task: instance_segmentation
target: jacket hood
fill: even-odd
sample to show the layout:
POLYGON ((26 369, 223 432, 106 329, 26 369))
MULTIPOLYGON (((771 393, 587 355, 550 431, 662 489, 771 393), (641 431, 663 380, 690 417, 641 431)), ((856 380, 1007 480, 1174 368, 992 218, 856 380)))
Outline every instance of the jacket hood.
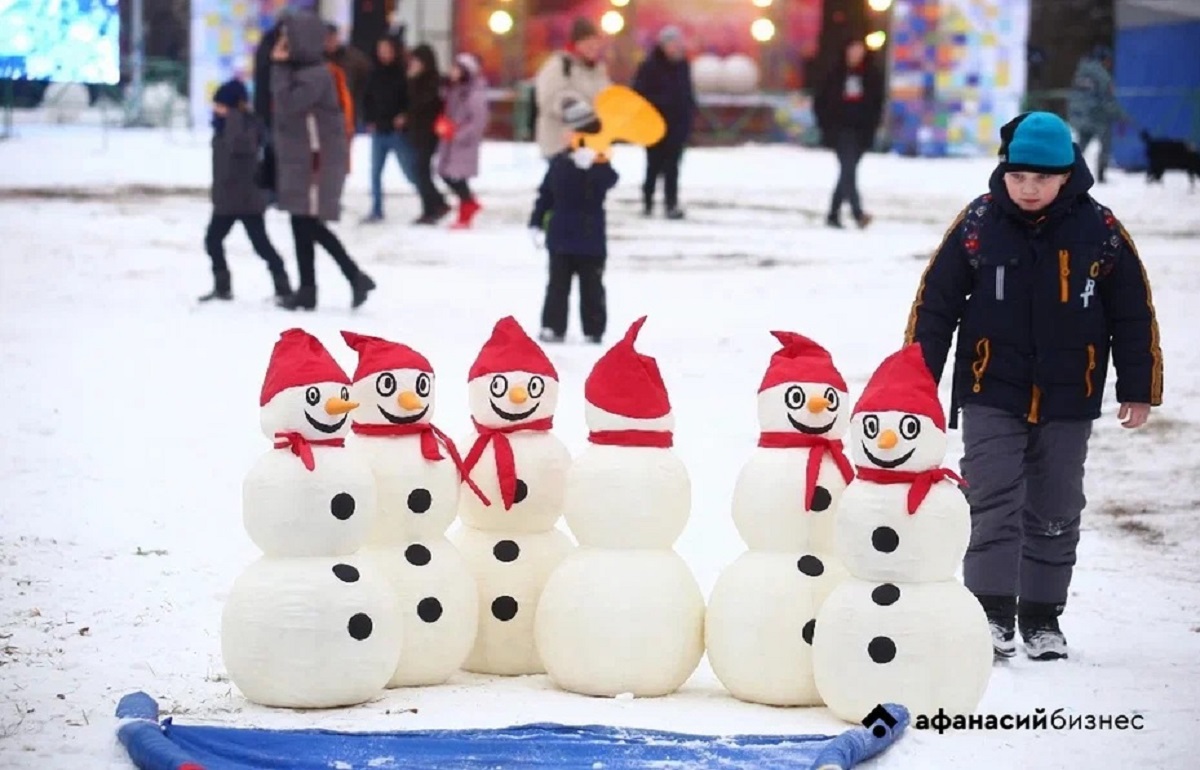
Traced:
POLYGON ((438 75, 438 70, 435 51, 428 44, 422 44, 417 46, 412 50, 410 55, 420 61, 424 68, 424 73, 434 75, 438 75))
MULTIPOLYGON (((1086 162, 1078 144, 1074 145, 1075 160, 1071 170, 1069 179, 1055 199, 1043 213, 1043 217, 1053 217, 1066 211, 1082 198, 1086 198, 1095 183, 1095 179, 1086 162)), ((1015 215, 1019 218, 1028 219, 1028 213, 1021 210, 1009 195, 1004 180, 1004 164, 998 164, 989 179, 989 188, 994 197, 1008 213, 1015 215)))
POLYGON ((309 65, 323 62, 325 58, 324 44, 326 36, 326 27, 319 17, 307 12, 293 11, 284 15, 281 21, 282 26, 286 31, 290 52, 289 61, 294 64, 309 65))

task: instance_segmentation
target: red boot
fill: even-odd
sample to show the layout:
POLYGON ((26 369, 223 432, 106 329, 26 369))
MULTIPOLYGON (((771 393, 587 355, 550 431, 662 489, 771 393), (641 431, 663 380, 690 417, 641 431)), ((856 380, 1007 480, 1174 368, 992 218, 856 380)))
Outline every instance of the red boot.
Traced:
POLYGON ((461 203, 457 221, 452 225, 452 229, 467 229, 471 227, 472 220, 482 207, 476 200, 470 199, 461 203))

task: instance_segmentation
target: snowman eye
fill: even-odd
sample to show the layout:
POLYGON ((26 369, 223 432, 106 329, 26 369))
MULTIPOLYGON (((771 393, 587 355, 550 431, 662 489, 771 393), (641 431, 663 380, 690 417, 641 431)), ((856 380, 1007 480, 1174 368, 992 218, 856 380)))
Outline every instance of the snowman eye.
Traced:
POLYGON ((873 439, 877 437, 879 433, 879 421, 877 415, 867 415, 863 417, 862 426, 864 434, 868 439, 873 439))
POLYGON ((342 387, 340 393, 341 399, 345 401, 349 401, 350 393, 348 387, 342 387))
POLYGON ((420 373, 417 378, 415 389, 418 396, 423 397, 429 396, 431 391, 431 379, 429 375, 425 373, 420 373))
POLYGON ((790 409, 798 409, 804 405, 806 398, 804 391, 800 386, 791 386, 785 391, 784 398, 786 406, 790 409))
POLYGON ((840 404, 839 396, 836 390, 832 387, 827 389, 824 395, 829 404, 827 408, 830 411, 836 411, 840 404))
POLYGON ((386 372, 379 375, 376 380, 376 389, 378 394, 383 397, 390 397, 396 392, 396 378, 390 373, 386 372))
POLYGON ((492 378, 490 385, 490 392, 492 396, 498 398, 504 395, 508 388, 508 383, 506 378, 502 375, 497 375, 492 378))
POLYGON ((544 392, 544 381, 540 376, 535 376, 530 379, 527 390, 531 398, 539 398, 544 392))
POLYGON ((901 420, 899 424, 900 435, 907 440, 915 439, 919 435, 921 428, 920 423, 918 418, 912 415, 906 415, 901 420))
POLYGON ((318 404, 320 400, 320 392, 318 388, 314 386, 307 388, 305 396, 306 401, 309 405, 314 406, 318 404))

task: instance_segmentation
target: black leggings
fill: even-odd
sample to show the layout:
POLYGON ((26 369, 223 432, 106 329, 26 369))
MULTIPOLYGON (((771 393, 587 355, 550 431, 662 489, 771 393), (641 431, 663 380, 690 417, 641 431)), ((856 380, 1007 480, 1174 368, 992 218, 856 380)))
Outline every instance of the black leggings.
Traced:
POLYGON ((256 252, 267 264, 272 274, 285 272, 283 262, 273 246, 267 234, 263 215, 222 215, 213 213, 205 235, 205 246, 212 263, 213 273, 226 273, 228 269, 223 244, 226 237, 236 223, 241 222, 256 252))
POLYGON ((318 244, 331 255, 347 280, 353 283, 361 271, 346 251, 340 240, 321 220, 310 216, 292 215, 291 220, 299 277, 299 287, 304 288, 315 288, 315 245, 318 244))
POLYGON ((459 198, 460 202, 474 201, 474 196, 469 186, 467 179, 457 179, 443 176, 442 179, 455 196, 459 198))

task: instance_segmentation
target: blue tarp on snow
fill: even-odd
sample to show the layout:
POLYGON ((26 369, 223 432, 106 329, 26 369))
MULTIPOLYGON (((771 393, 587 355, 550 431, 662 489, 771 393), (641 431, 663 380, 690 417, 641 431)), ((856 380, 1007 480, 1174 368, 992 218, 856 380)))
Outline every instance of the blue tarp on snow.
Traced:
POLYGON ((558 770, 608 770, 663 767, 792 770, 847 770, 890 747, 907 727, 910 715, 902 706, 887 704, 891 719, 882 717, 867 728, 857 727, 835 736, 813 735, 773 735, 703 736, 622 727, 533 724, 496 729, 439 730, 351 733, 322 730, 278 730, 177 725, 168 719, 159 724, 157 703, 141 691, 123 697, 116 712, 123 721, 117 735, 136 766, 142 770, 385 770, 392 767, 407 770, 465 770, 524 767, 554 768, 558 770))
POLYGON ((1200 145, 1200 20, 1129 27, 1117 30, 1115 42, 1115 85, 1121 104, 1136 123, 1136 128, 1114 136, 1113 160, 1121 168, 1140 171, 1146 167, 1145 148, 1138 131, 1144 128, 1156 137, 1184 140, 1200 145))

